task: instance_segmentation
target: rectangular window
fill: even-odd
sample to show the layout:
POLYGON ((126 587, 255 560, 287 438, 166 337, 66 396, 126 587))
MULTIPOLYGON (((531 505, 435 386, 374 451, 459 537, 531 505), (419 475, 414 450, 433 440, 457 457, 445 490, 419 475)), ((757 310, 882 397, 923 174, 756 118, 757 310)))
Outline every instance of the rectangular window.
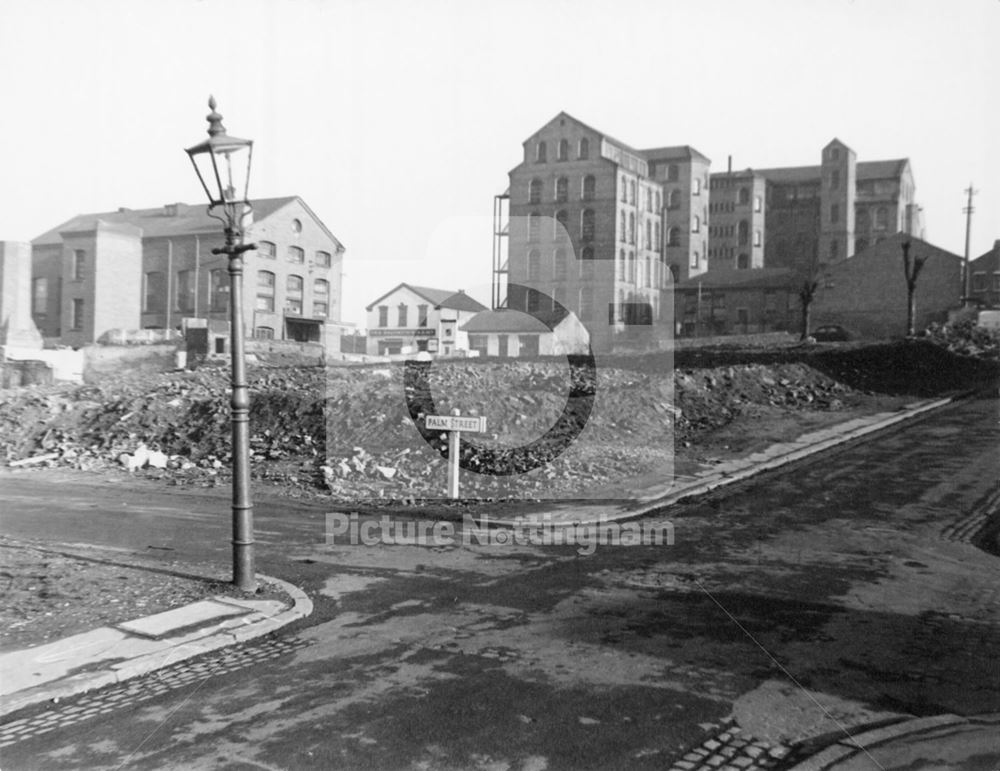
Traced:
POLYGON ((754 212, 758 212, 762 211, 762 197, 758 195, 754 197, 754 212))
POLYGON ((986 274, 978 272, 972 274, 972 291, 978 292, 982 292, 986 291, 987 285, 986 278, 986 274))
POLYGON ((993 274, 993 291, 1000 291, 1000 272, 998 272, 993 274))
POLYGON ((195 304, 195 274, 193 270, 184 270, 177 273, 177 309, 181 311, 193 311, 195 304))
POLYGON ((274 328, 263 326, 255 327, 254 336, 257 339, 267 340, 274 339, 274 328))
POLYGON ((32 279, 32 299, 31 304, 32 310, 32 314, 38 316, 46 316, 48 304, 48 285, 47 278, 41 277, 32 279))
POLYGON ((257 271, 257 291, 255 308, 259 311, 270 312, 274 312, 275 308, 275 274, 268 271, 257 271))
POLYGON ((754 246, 760 247, 762 243, 762 235, 760 229, 754 231, 754 246))
POLYGON ((301 316, 303 307, 303 294, 304 282, 302 277, 297 275, 289 275, 286 279, 286 289, 285 310, 290 313, 301 316))
POLYGON ((424 304, 417 305, 418 318, 417 316, 417 327, 428 327, 428 305, 424 304))
POLYGON ((295 246, 288 246, 288 261, 297 264, 304 264, 304 251, 302 248, 295 246))
POLYGON ((329 311, 328 302, 314 301, 313 306, 312 316, 319 318, 327 318, 329 311))
POLYGON ((397 327, 406 327, 408 322, 408 309, 406 305, 401 303, 398 307, 398 318, 397 327))
POLYGON ((777 292, 772 290, 766 290, 764 294, 765 307, 765 311, 770 312, 775 312, 777 309, 777 292))
POLYGON ((840 218, 840 209, 839 204, 835 203, 831 205, 830 212, 830 217, 831 223, 838 223, 840 218))
POLYGON ((315 254, 315 258, 316 266, 322 268, 329 268, 331 265, 331 257, 330 253, 323 251, 317 251, 315 254))
POLYGON ((163 312, 166 308, 166 274, 158 271, 154 271, 145 273, 144 310, 144 312, 163 312))
POLYGON ((73 261, 73 280, 79 281, 84 279, 86 267, 86 256, 84 250, 74 250, 73 261))
POLYGON ((388 306, 379 306, 378 310, 379 316, 378 327, 388 327, 388 306))
POLYGON ((228 307, 229 288, 227 271, 224 269, 215 269, 210 272, 210 291, 209 306, 211 311, 217 312, 226 311, 228 307))
POLYGON ((698 251, 692 251, 691 256, 690 267, 696 269, 699 267, 700 259, 698 251))
POLYGON ((77 298, 72 300, 72 310, 71 329, 76 330, 82 330, 84 323, 84 300, 81 298, 77 298))

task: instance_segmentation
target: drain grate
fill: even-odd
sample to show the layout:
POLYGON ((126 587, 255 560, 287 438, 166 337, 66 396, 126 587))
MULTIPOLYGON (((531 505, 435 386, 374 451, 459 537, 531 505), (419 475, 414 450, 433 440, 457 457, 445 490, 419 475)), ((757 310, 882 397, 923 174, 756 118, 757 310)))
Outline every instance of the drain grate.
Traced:
POLYGON ((141 677, 68 700, 65 705, 55 705, 38 715, 16 719, 0 724, 0 748, 136 704, 219 675, 227 674, 261 662, 277 658, 309 644, 307 641, 296 638, 274 638, 260 643, 251 642, 214 652, 205 656, 178 663, 141 677))

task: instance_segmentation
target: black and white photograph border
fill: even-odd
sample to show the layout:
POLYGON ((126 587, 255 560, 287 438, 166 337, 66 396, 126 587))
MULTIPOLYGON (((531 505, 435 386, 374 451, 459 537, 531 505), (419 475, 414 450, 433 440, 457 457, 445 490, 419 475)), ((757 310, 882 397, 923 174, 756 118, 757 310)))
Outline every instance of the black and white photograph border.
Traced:
POLYGON ((0 232, 0 764, 5 769, 378 769, 1000 769, 1000 128, 998 0, 631 1, 175 0, 7 0, 0 10, 0 102, 5 110, 0 232))

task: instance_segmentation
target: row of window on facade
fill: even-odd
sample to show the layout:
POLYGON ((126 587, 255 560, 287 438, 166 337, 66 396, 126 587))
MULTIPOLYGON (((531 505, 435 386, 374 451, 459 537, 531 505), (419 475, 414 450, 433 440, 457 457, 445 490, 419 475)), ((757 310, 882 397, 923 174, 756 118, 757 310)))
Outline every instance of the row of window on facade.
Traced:
MULTIPOLYGON (((257 250, 258 256, 264 259, 277 259, 277 248, 274 243, 266 241, 259 241, 257 250)), ((298 264, 305 264, 305 251, 300 247, 291 245, 287 247, 286 258, 289 263, 298 264)), ((330 253, 322 250, 314 252, 314 266, 320 268, 329 268, 332 264, 332 258, 330 253)))
MULTIPOLYGON (((429 321, 429 305, 425 304, 420 304, 416 306, 416 315, 415 319, 417 327, 424 328, 428 327, 429 321)), ((409 307, 404 303, 400 303, 397 307, 397 327, 409 327, 409 307)), ((389 327, 389 306, 381 305, 378 308, 378 327, 389 327)))
MULTIPOLYGON (((685 292, 684 297, 684 303, 683 307, 685 315, 694 315, 699 312, 706 313, 725 311, 727 307, 727 296, 725 292, 713 291, 702 291, 700 295, 696 292, 685 292)), ((787 312, 788 293, 775 290, 764 290, 763 294, 764 308, 765 313, 787 312), (784 302, 780 302, 783 298, 784 302)))
MULTIPOLYGON (((666 273, 660 270, 659 261, 648 255, 637 260, 635 252, 622 249, 616 262, 616 273, 618 280, 650 288, 666 284, 666 273)), ((569 276, 569 260, 565 249, 557 248, 552 252, 551 269, 546 276, 556 281, 567 280, 569 276)), ((526 276, 529 281, 541 281, 543 277, 543 262, 541 253, 536 248, 528 251, 526 258, 526 276)), ((578 261, 578 274, 581 279, 593 278, 593 251, 578 261)))
MULTIPOLYGON (((565 287, 554 287, 551 297, 534 288, 527 288, 524 293, 524 310, 531 313, 544 312, 551 310, 556 311, 560 309, 573 310, 567 304, 567 291, 565 287)), ((655 317, 659 317, 660 304, 657 297, 649 298, 639 297, 639 302, 628 301, 625 291, 620 289, 618 295, 618 302, 609 309, 609 320, 626 321, 644 315, 634 312, 635 307, 641 305, 650 309, 648 324, 655 317)), ((578 318, 585 321, 593 319, 595 311, 594 290, 590 287, 583 287, 578 290, 576 298, 578 302, 576 314, 578 318)), ((474 347, 471 342, 470 336, 470 347, 474 347)))
MULTIPOLYGON (((555 141, 555 157, 557 161, 564 162, 570 160, 571 146, 569 140, 565 139, 560 139, 555 141)), ((577 143, 576 152, 576 160, 587 160, 590 156, 590 146, 589 139, 585 138, 580 138, 577 143)), ((540 141, 536 144, 535 153, 535 161, 538 163, 544 163, 548 162, 548 143, 545 141, 540 141)))
MULTIPOLYGON (((709 228, 709 233, 710 237, 724 238, 732 238, 736 235, 738 246, 746 246, 750 245, 750 223, 746 220, 742 220, 736 225, 730 225, 714 226, 709 228)), ((753 246, 758 247, 762 246, 762 231, 759 229, 753 229, 753 246)))
MULTIPOLYGON (((143 311, 147 313, 161 313, 167 310, 167 275, 160 270, 145 273, 143 311)), ((182 312, 197 312, 197 276, 195 270, 183 270, 176 274, 174 308, 182 312)), ((227 269, 216 269, 209 272, 208 312, 223 312, 229 309, 229 277, 227 269)), ((255 310, 274 313, 276 280, 275 273, 268 271, 257 271, 255 310)), ((305 301, 305 279, 298 275, 288 275, 286 281, 284 310, 295 315, 302 315, 305 301)), ((312 317, 328 318, 330 302, 330 283, 324 279, 314 279, 312 285, 312 317)))
MULTIPOLYGON (((749 187, 742 187, 738 192, 736 202, 730 201, 718 201, 710 204, 710 212, 734 212, 737 205, 742 206, 748 206, 751 202, 751 192, 749 187)), ((759 194, 752 197, 754 212, 761 212, 763 207, 762 197, 759 194)))

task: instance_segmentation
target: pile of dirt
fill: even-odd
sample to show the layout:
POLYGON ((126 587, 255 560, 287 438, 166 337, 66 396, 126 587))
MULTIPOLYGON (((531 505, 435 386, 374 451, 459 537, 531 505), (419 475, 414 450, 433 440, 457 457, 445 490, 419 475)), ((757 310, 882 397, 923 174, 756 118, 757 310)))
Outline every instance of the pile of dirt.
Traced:
POLYGON ((978 326, 972 318, 953 324, 932 324, 925 332, 925 340, 954 353, 975 358, 996 360, 1000 355, 1000 330, 978 326))
MULTIPOLYGON (((753 431, 753 421, 780 414, 847 412, 863 403, 868 393, 937 393, 989 374, 987 363, 960 357, 927 343, 830 350, 801 349, 766 352, 700 351, 696 357, 639 356, 610 359, 596 371, 596 383, 581 383, 592 375, 561 360, 437 362, 428 370, 426 384, 436 414, 462 413, 487 418, 487 433, 466 435, 466 457, 506 457, 515 450, 539 467, 529 473, 468 475, 464 494, 483 497, 567 494, 629 478, 669 462, 676 443, 695 444, 707 434, 735 422, 753 431), (538 439, 559 425, 572 387, 596 392, 585 427, 565 452, 552 459, 538 439)), ((344 497, 416 497, 441 495, 444 475, 443 436, 421 436, 406 400, 405 365, 357 367, 285 367, 252 369, 250 422, 252 473, 258 479, 344 497)), ((228 371, 222 367, 139 377, 122 375, 87 386, 44 386, 8 391, 0 410, 0 456, 11 465, 67 465, 83 469, 117 467, 166 477, 174 483, 216 485, 228 472, 230 457, 228 371)), ((570 434, 581 422, 564 424, 570 434)), ((580 404, 570 400, 570 412, 580 404)))

